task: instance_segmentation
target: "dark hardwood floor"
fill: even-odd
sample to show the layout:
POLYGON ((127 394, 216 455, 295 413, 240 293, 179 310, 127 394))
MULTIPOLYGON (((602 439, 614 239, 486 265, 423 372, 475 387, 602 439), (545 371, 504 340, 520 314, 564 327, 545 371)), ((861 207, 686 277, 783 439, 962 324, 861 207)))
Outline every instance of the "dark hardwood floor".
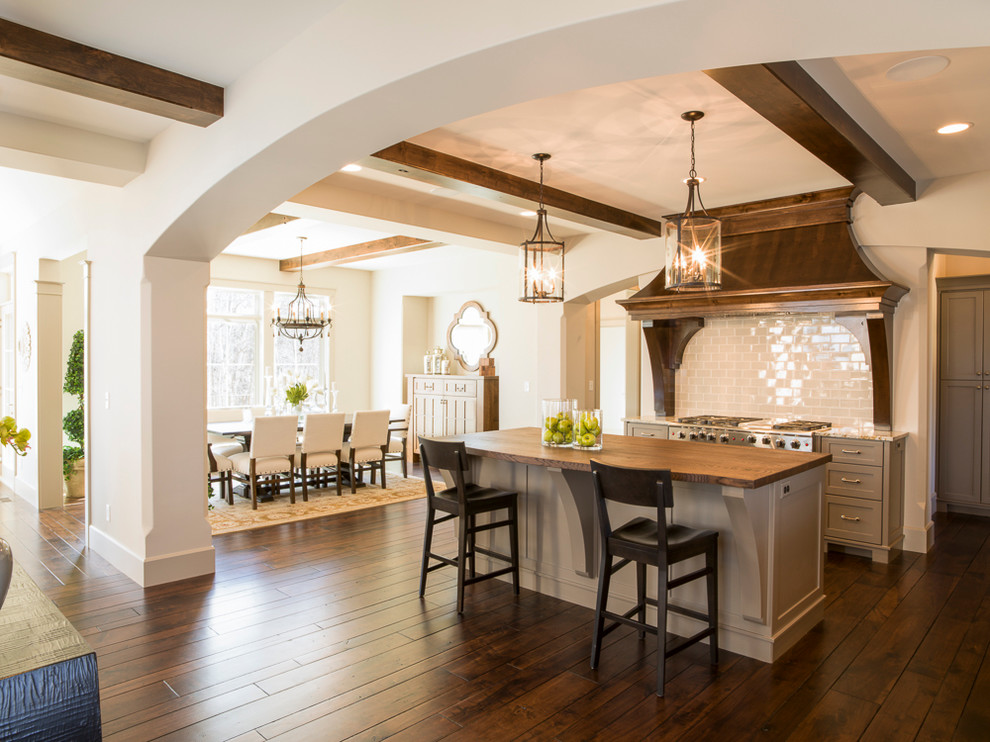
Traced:
MULTIPOLYGON (((425 601, 416 596, 425 504, 411 502, 216 538, 217 574, 143 590, 82 547, 81 505, 37 514, 8 491, 0 492, 0 534, 11 542, 16 558, 88 640, 98 654, 105 740, 376 740, 743 740, 990 740, 990 520, 961 516, 938 516, 935 550, 927 555, 906 553, 884 566, 851 555, 829 554, 826 570, 827 618, 779 662, 769 665, 725 652, 718 668, 708 666, 706 646, 696 646, 670 660, 666 698, 655 698, 653 641, 640 642, 631 630, 612 633, 597 672, 588 668, 592 611, 524 590, 517 600, 507 584, 489 581, 470 588, 466 615, 457 617, 451 569, 433 573, 425 601)), ((446 530, 445 546, 453 553, 452 531, 446 530)))

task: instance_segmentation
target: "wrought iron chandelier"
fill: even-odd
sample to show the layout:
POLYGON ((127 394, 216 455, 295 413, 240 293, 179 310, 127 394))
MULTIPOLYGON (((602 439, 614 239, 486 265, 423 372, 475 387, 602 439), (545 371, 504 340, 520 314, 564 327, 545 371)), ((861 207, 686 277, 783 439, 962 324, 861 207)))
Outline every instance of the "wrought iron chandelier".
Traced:
POLYGON ((549 229, 546 210, 544 206, 544 162, 552 156, 546 153, 538 153, 531 156, 540 162, 540 186, 536 228, 532 237, 520 245, 520 273, 521 287, 519 300, 531 303, 563 302, 564 243, 554 240, 549 229))
POLYGON ((299 351, 303 352, 303 341, 316 338, 322 335, 324 329, 330 327, 332 323, 327 313, 322 310, 317 312, 315 305, 306 295, 302 274, 303 270, 303 247, 306 237, 300 235, 300 247, 299 280, 296 296, 288 304, 286 316, 282 318, 280 309, 276 309, 276 315, 271 322, 274 332, 288 339, 299 342, 299 351))
POLYGON ((691 124, 691 166, 688 177, 685 181, 689 190, 687 204, 683 214, 668 219, 664 225, 665 243, 665 288, 675 291, 697 291, 721 289, 721 220, 708 215, 701 198, 700 185, 703 179, 698 179, 695 167, 695 123, 705 115, 700 111, 687 111, 680 116, 691 124), (695 207, 696 195, 700 212, 695 207))

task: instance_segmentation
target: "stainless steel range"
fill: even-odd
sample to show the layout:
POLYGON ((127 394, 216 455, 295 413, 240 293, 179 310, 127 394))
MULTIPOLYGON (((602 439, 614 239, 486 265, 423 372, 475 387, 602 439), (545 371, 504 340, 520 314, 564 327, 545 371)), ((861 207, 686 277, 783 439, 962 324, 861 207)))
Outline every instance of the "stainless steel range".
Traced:
POLYGON ((702 415, 677 419, 677 423, 668 424, 668 439, 721 443, 730 445, 797 450, 809 452, 813 450, 813 433, 831 428, 830 422, 803 420, 781 420, 711 415, 702 415))

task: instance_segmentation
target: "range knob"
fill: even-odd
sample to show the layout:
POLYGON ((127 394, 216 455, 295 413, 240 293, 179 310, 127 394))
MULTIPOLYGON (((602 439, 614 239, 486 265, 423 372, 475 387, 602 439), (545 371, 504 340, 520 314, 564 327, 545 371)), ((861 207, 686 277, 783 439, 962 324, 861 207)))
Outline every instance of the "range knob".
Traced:
POLYGON ((695 440, 698 438, 698 434, 693 432, 691 434, 690 432, 689 439, 691 440, 695 440))
POLYGON ((791 447, 795 449, 800 449, 801 445, 800 441, 796 440, 795 440, 790 443, 791 447))
POLYGON ((719 438, 720 442, 725 443, 727 443, 729 439, 728 435, 724 434, 721 434, 719 438))
POLYGON ((706 438, 710 441, 715 441, 717 436, 713 433, 709 433, 706 438))
MULTIPOLYGON (((678 437, 681 439, 687 438, 683 430, 678 433, 678 437)), ((692 438, 694 437, 692 434, 692 438)))
POLYGON ((765 445, 769 446, 772 442, 770 436, 764 436, 762 439, 762 444, 765 445))
POLYGON ((752 435, 748 436, 747 441, 749 443, 755 443, 758 441, 757 440, 756 436, 752 435))
POLYGON ((776 446, 781 448, 785 446, 785 441, 779 438, 776 442, 776 446))

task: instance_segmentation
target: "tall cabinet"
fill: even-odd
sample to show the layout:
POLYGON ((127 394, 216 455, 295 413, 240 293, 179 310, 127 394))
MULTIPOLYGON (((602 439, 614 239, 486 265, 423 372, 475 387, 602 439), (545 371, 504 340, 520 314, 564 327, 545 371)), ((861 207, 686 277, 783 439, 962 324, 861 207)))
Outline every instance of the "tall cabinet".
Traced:
POLYGON ((938 500, 940 504, 969 512, 990 515, 990 277, 938 279, 940 300, 939 318, 938 500))
POLYGON ((497 376, 456 376, 407 374, 408 393, 411 409, 409 450, 414 454, 419 454, 419 436, 436 437, 498 429, 499 425, 498 412, 499 405, 497 376))

